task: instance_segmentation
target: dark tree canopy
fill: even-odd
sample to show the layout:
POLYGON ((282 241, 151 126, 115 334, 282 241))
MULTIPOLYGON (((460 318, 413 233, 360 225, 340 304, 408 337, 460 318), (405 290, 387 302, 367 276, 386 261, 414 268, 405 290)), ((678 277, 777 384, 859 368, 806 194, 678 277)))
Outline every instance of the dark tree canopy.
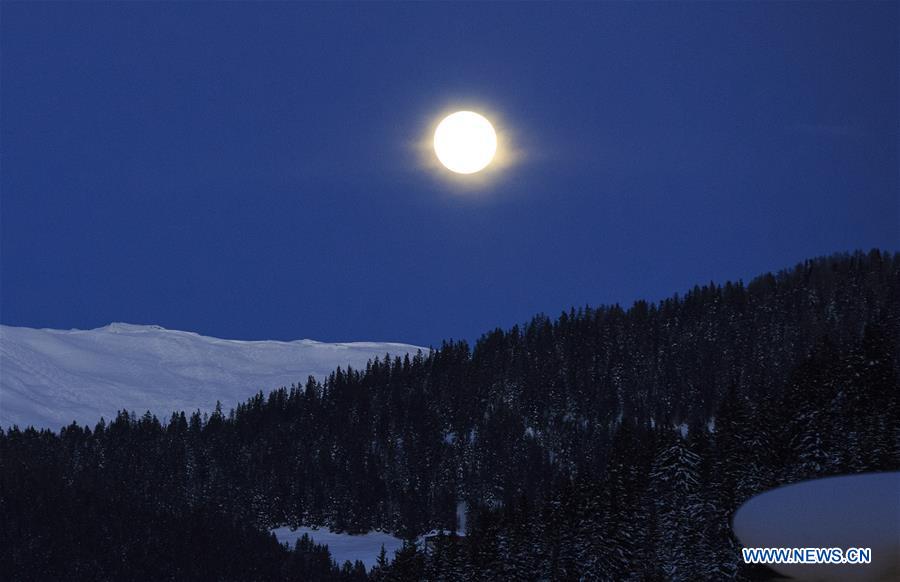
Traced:
POLYGON ((0 578, 94 580, 354 580, 635 579, 708 579, 755 576, 738 563, 739 553, 729 527, 730 514, 748 497, 777 485, 832 474, 900 468, 900 401, 898 395, 900 308, 900 255, 875 251, 817 259, 745 283, 708 284, 655 304, 572 309, 553 320, 541 315, 524 325, 487 333, 473 346, 449 341, 427 354, 371 361, 365 370, 337 370, 322 382, 313 379, 254 397, 229 412, 175 414, 165 422, 127 412, 89 428, 72 424, 57 433, 12 427, 0 432, 0 578), (469 504, 468 536, 439 536, 426 551, 410 542, 367 574, 361 564, 334 565, 326 549, 305 539, 289 550, 265 532, 275 525, 318 525, 353 534, 381 528, 410 540, 433 528, 454 528, 459 501, 469 504))

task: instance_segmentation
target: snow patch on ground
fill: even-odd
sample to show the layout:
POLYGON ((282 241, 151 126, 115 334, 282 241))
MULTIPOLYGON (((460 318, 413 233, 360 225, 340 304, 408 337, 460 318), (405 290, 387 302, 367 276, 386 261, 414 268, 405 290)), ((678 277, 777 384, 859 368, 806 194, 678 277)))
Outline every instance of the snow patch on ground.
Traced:
POLYGON ((75 421, 92 427, 103 416, 109 421, 123 408, 140 415, 149 410, 164 421, 175 411, 212 411, 218 399, 226 411, 261 390, 265 393, 279 387, 305 383, 309 375, 323 379, 338 366, 364 368, 368 360, 386 355, 401 356, 422 349, 408 344, 367 342, 345 343, 323 343, 310 340, 285 341, 248 341, 219 339, 155 326, 115 323, 92 330, 61 330, 0 326, 0 425, 58 429, 75 421))
POLYGON ((343 533, 335 533, 326 528, 315 529, 308 527, 301 527, 293 530, 289 527, 282 527, 271 530, 280 543, 288 543, 292 549, 296 540, 307 534, 315 543, 327 545, 334 560, 340 565, 347 561, 353 562, 361 560, 368 570, 374 565, 383 545, 385 549, 388 560, 392 560, 396 551, 402 547, 402 540, 382 532, 370 532, 366 534, 354 535, 343 533))

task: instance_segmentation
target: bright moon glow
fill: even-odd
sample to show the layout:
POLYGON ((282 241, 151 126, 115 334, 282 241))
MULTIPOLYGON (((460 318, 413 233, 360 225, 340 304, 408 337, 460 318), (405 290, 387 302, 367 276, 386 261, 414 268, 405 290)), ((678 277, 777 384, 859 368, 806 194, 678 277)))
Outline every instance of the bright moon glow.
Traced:
POLYGON ((497 138, 493 127, 485 117, 470 111, 459 111, 448 116, 441 121, 434 134, 434 149, 439 161, 451 171, 462 174, 472 174, 485 168, 494 157, 497 147, 497 138))

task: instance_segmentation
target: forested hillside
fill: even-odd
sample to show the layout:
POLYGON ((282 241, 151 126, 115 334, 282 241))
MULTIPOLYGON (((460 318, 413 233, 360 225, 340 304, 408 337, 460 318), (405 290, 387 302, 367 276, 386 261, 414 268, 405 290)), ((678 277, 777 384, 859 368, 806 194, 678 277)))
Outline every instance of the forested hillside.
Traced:
POLYGON ((90 427, 72 425, 57 433, 14 427, 0 431, 0 577, 7 579, 202 579, 555 580, 711 580, 755 575, 742 566, 729 526, 730 515, 747 497, 778 485, 825 475, 900 468, 900 343, 900 254, 874 251, 809 260, 795 268, 742 283, 708 284, 656 304, 573 309, 554 320, 542 315, 523 325, 487 333, 474 345, 449 341, 427 354, 371 361, 364 370, 336 370, 324 383, 312 380, 251 398, 226 414, 181 413, 164 420, 125 413, 90 427), (262 532, 275 525, 326 525, 349 533, 381 529, 412 538, 434 528, 453 528, 458 500, 470 505, 469 536, 438 539, 427 553, 411 545, 369 574, 348 565, 340 573, 309 543, 290 553, 262 532))

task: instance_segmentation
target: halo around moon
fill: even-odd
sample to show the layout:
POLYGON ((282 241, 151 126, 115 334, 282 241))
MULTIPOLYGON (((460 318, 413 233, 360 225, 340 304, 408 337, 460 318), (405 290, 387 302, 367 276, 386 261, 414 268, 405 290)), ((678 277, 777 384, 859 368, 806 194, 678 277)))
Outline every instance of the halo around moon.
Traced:
POLYGON ((497 135, 491 123, 483 116, 471 111, 458 111, 444 118, 435 129, 433 143, 435 153, 438 159, 447 169, 460 174, 471 174, 481 171, 491 163, 497 150, 497 135))

